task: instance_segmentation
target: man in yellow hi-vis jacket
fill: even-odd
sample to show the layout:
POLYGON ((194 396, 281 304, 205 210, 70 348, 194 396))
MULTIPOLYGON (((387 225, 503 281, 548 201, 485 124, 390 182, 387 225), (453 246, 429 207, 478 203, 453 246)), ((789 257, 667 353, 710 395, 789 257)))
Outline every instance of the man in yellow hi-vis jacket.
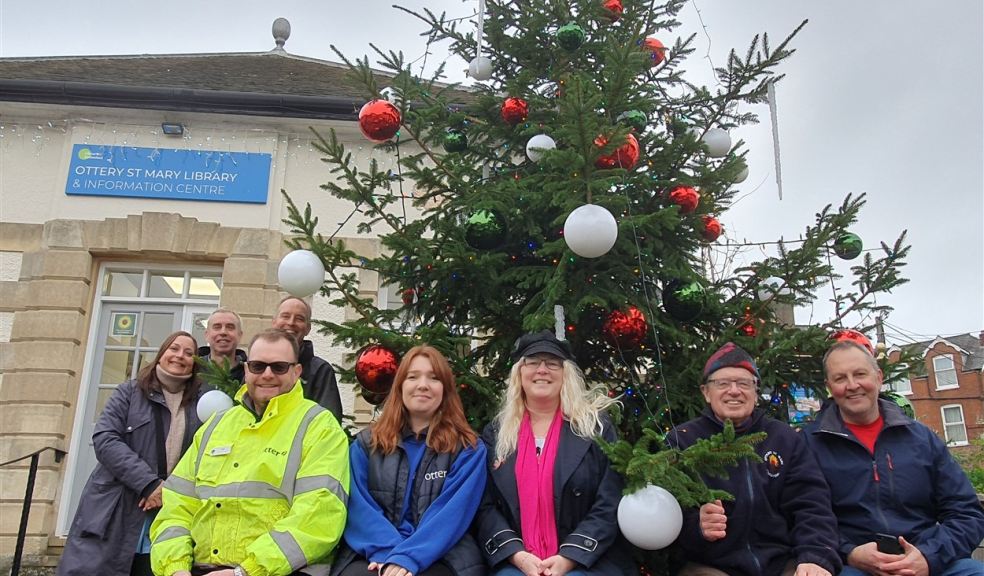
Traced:
POLYGON ((333 414, 304 397, 298 379, 302 368, 297 362, 297 343, 287 332, 269 329, 255 336, 249 347, 245 386, 236 394, 240 404, 209 419, 196 434, 192 444, 164 485, 162 508, 151 528, 151 561, 155 576, 206 574, 213 576, 285 576, 293 574, 327 574, 328 562, 344 530, 349 482, 348 441, 333 414))

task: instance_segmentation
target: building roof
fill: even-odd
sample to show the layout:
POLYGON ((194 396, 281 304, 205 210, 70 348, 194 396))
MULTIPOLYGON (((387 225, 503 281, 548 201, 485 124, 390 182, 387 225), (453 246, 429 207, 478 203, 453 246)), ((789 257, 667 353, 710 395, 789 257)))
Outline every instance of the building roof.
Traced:
POLYGON ((961 354, 963 361, 963 370, 968 371, 984 370, 984 337, 984 331, 982 335, 964 334, 949 336, 939 336, 933 339, 905 345, 903 348, 916 355, 923 356, 938 343, 942 343, 954 348, 961 354))
POLYGON ((274 50, 269 52, 208 54, 0 58, 0 79, 60 82, 74 82, 139 87, 171 88, 320 97, 365 98, 365 89, 346 78, 348 69, 342 64, 292 55, 282 50, 274 50))

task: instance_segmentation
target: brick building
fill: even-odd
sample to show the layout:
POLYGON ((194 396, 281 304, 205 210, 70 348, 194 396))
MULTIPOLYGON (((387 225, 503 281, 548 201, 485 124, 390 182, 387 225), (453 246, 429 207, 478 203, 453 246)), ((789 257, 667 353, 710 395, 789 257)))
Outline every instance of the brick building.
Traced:
MULTIPOLYGON (((906 346, 907 350, 923 362, 913 367, 908 382, 896 383, 894 389, 908 397, 912 403, 918 420, 931 428, 947 443, 958 450, 974 439, 984 437, 984 331, 978 335, 966 334, 943 337, 906 346)), ((898 358, 899 350, 890 351, 890 358, 898 358)))

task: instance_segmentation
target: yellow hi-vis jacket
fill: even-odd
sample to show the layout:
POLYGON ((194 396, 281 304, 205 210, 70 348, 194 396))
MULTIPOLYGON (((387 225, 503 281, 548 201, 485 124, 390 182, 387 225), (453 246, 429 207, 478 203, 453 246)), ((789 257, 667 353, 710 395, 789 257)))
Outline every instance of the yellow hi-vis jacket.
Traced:
MULTIPOLYGON (((163 486, 163 506, 151 527, 151 561, 155 576, 170 576, 193 565, 240 566, 251 576, 285 576, 303 567, 328 562, 344 530, 349 483, 348 440, 333 415, 305 397, 299 380, 290 392, 272 398, 260 420, 243 404, 213 415, 196 433, 192 444, 163 486)), ((235 396, 240 402, 246 389, 244 385, 235 396)))

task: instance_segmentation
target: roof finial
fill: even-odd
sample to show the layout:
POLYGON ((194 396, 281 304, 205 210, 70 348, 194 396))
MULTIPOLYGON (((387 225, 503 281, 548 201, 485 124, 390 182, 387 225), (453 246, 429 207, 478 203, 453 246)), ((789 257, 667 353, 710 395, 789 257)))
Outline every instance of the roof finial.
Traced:
POLYGON ((274 37, 276 45, 275 50, 283 51, 286 40, 289 38, 291 30, 289 21, 283 17, 279 17, 273 22, 272 29, 272 33, 274 37))

